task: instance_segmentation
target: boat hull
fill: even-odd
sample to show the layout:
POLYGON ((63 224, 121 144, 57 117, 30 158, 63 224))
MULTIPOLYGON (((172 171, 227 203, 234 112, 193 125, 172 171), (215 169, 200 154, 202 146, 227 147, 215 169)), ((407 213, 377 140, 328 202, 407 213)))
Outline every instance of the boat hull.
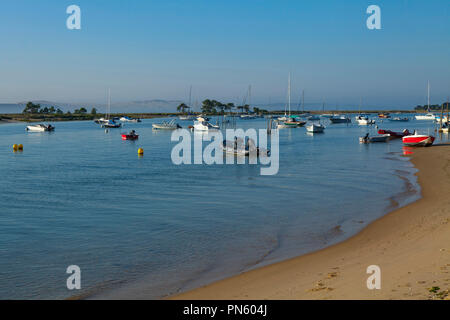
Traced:
POLYGON ((139 137, 139 135, 132 135, 122 134, 122 140, 137 140, 139 137))
POLYGON ((329 118, 330 122, 334 124, 345 123, 351 123, 351 119, 347 118, 329 118))

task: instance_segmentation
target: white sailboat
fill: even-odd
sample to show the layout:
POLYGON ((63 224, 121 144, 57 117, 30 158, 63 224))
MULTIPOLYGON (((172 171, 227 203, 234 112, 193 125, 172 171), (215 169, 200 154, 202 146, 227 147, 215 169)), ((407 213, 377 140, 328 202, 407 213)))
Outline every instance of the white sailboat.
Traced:
POLYGON ((120 128, 122 125, 115 122, 114 120, 110 119, 111 105, 111 91, 112 90, 108 89, 108 104, 106 116, 106 119, 102 120, 101 124, 100 122, 102 128, 120 128))
POLYGON ((307 123, 304 121, 300 121, 293 117, 291 117, 291 76, 289 72, 288 83, 288 103, 289 113, 287 118, 286 119, 286 114, 284 118, 287 120, 284 120, 281 118, 278 119, 277 129, 287 128, 292 128, 301 127, 305 125, 307 123))
POLYGON ((416 120, 432 120, 430 121, 436 120, 436 115, 430 112, 430 84, 428 80, 427 87, 427 114, 423 115, 417 115, 415 116, 416 120))

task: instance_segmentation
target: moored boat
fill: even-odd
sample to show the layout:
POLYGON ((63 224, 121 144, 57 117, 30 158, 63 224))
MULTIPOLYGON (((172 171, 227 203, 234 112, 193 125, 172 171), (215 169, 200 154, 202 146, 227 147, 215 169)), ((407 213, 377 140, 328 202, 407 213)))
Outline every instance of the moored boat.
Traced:
POLYGON ((175 130, 181 128, 181 126, 176 123, 174 118, 170 122, 164 121, 161 123, 154 123, 152 124, 152 128, 158 130, 175 130))
POLYGON ((119 118, 119 121, 124 122, 130 122, 134 123, 141 122, 141 120, 137 118, 132 118, 125 116, 119 118))
POLYGON ((359 125, 370 125, 375 124, 375 120, 369 119, 369 117, 361 115, 359 115, 355 117, 356 120, 359 125))
POLYGON ((245 144, 242 138, 235 137, 234 141, 230 141, 224 140, 221 146, 223 151, 227 154, 231 154, 241 156, 251 156, 253 155, 258 157, 261 156, 270 156, 270 150, 262 148, 257 147, 253 139, 249 138, 245 144))
POLYGON ((107 121, 102 123, 101 126, 103 128, 120 128, 122 125, 119 123, 117 123, 113 120, 109 120, 107 121))
POLYGON ((343 123, 351 123, 351 119, 348 117, 343 115, 341 116, 333 116, 329 118, 330 122, 334 124, 343 123))
POLYGON ((219 128, 219 126, 218 125, 214 125, 210 123, 204 118, 200 116, 201 117, 198 117, 196 121, 194 121, 193 129, 197 131, 201 131, 218 130, 219 128))
POLYGON ((378 134, 382 135, 386 135, 386 134, 393 138, 401 138, 405 136, 411 135, 411 134, 408 129, 405 129, 401 132, 397 132, 389 130, 385 130, 381 129, 379 131, 378 129, 378 134))
POLYGON ((409 120, 409 118, 405 117, 401 118, 403 117, 393 117, 395 118, 390 118, 389 121, 396 122, 408 122, 409 120))
POLYGON ((307 125, 306 128, 307 132, 312 133, 323 133, 325 128, 322 124, 320 124, 312 123, 311 125, 307 125))
POLYGON ((417 115, 415 116, 416 120, 428 120, 432 121, 436 119, 436 115, 432 113, 428 113, 424 115, 417 115))
POLYGON ((402 141, 404 145, 409 146, 417 146, 415 147, 422 146, 427 147, 432 145, 435 139, 435 137, 430 135, 423 135, 417 134, 417 132, 416 131, 413 135, 409 135, 402 138, 402 141))
POLYGON ((137 135, 135 131, 136 130, 132 130, 128 133, 123 133, 121 136, 123 141, 124 140, 137 140, 139 137, 138 133, 137 135))
POLYGON ((389 134, 386 134, 378 136, 374 136, 370 137, 368 132, 366 135, 367 136, 361 137, 359 139, 360 143, 376 143, 387 142, 391 138, 389 134))

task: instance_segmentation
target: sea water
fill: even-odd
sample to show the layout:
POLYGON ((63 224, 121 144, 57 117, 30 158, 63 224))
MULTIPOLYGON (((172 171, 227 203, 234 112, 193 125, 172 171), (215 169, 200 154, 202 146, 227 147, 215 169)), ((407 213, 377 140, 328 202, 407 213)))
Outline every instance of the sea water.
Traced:
MULTIPOLYGON (((280 165, 278 175, 261 176, 259 165, 174 165, 171 160, 171 150, 176 143, 171 141, 171 131, 153 131, 151 124, 162 119, 153 119, 107 131, 92 122, 57 122, 55 132, 27 133, 23 123, 0 125, 0 299, 56 299, 77 296, 100 298, 159 298, 260 266, 316 250, 346 239, 383 214, 418 198, 420 191, 415 179, 413 166, 402 154, 401 140, 369 145, 359 144, 358 138, 368 132, 376 134, 375 127, 328 123, 324 134, 308 135, 304 127, 279 130, 280 165), (81 268, 81 290, 68 290, 66 268, 75 264, 81 268), (122 141, 120 133, 135 129, 140 136, 138 141, 122 141), (12 152, 12 144, 24 144, 24 152, 12 152), (137 155, 138 147, 146 150, 143 158, 137 155)), ((431 133, 435 125, 428 121, 399 123, 385 121, 378 126, 391 130, 416 129, 431 133)), ((266 128, 265 119, 237 120, 237 128, 266 128)), ((191 121, 179 121, 183 127, 191 126, 191 121)))

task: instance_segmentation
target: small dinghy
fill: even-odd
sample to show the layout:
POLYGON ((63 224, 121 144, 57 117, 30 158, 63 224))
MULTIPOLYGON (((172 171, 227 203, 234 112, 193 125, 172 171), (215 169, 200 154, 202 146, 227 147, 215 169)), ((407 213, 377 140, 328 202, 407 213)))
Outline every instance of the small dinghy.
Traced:
POLYGON ((367 133, 366 136, 362 137, 359 138, 360 143, 368 144, 369 143, 374 143, 387 142, 391 138, 389 134, 386 134, 378 136, 369 137, 369 133, 367 133))
POLYGON ((139 137, 140 136, 136 134, 135 130, 132 130, 128 133, 123 133, 121 136, 123 141, 124 140, 137 140, 139 137))
POLYGON ((54 131, 55 129, 55 127, 50 124, 46 125, 44 124, 39 124, 35 125, 30 125, 26 127, 26 130, 32 132, 47 132, 54 131))

